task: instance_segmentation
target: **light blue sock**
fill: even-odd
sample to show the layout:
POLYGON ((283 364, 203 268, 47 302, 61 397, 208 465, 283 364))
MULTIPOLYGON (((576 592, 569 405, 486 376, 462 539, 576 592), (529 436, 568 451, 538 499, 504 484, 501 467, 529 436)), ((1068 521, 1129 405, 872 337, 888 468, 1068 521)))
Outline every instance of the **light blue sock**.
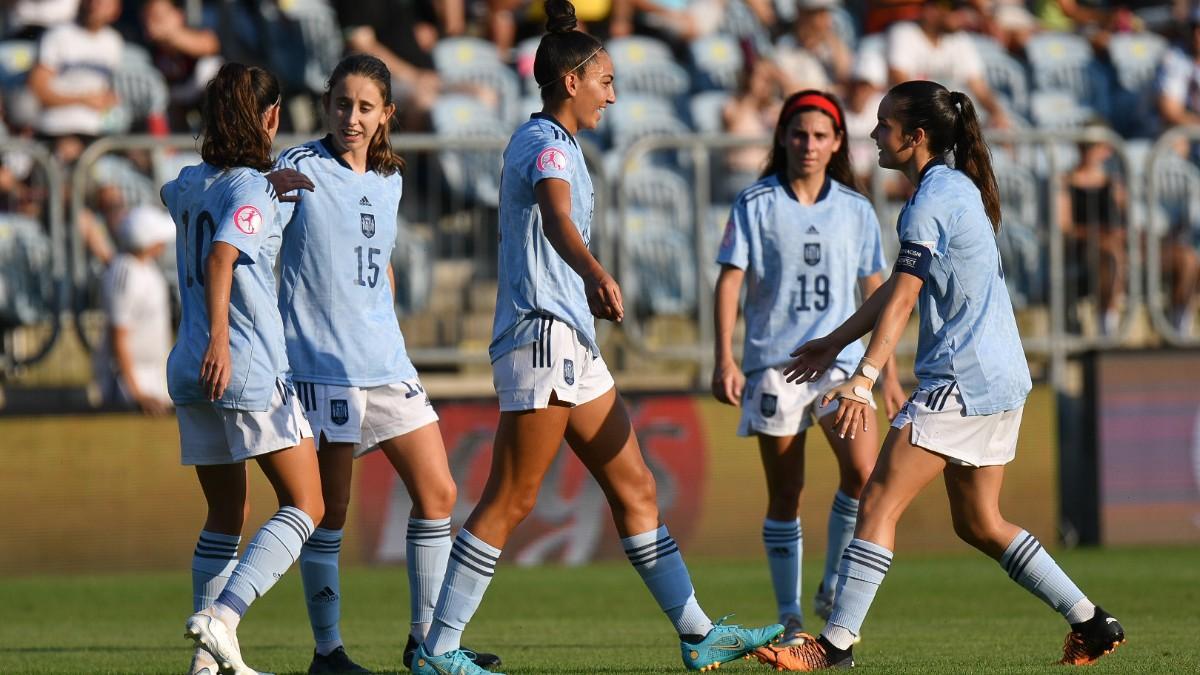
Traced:
POLYGON ((237 555, 241 537, 237 535, 231 535, 202 530, 195 549, 192 562, 193 611, 199 611, 213 604, 227 582, 238 562, 237 555))
POLYGON ((660 607, 668 616, 679 635, 706 635, 713 627, 713 623, 697 603, 689 574, 675 541, 669 534, 665 525, 654 530, 624 538, 621 542, 627 556, 641 577, 660 607))
POLYGON ((766 518, 763 524, 762 535, 780 620, 784 622, 789 615, 802 619, 800 595, 802 572, 803 535, 799 519, 783 521, 766 518))
POLYGON ((410 592, 411 626, 410 632, 419 644, 423 642, 432 622, 439 591, 445 578, 452 545, 450 518, 432 520, 409 517, 406 544, 406 560, 410 592))
POLYGON ((1036 537, 1023 529, 1008 546, 1000 561, 1001 565, 1013 580, 1038 597, 1073 624, 1089 620, 1093 617, 1095 607, 1042 547, 1036 537))
POLYGON ((893 555, 888 549, 870 542, 855 538, 848 544, 842 557, 835 605, 829 620, 821 634, 838 649, 848 649, 853 643, 854 638, 860 634, 861 626, 872 603, 877 591, 890 567, 893 555))
POLYGON ((344 531, 317 528, 303 546, 299 558, 299 565, 310 623, 319 654, 325 655, 342 645, 339 628, 340 610, 339 557, 344 531))
POLYGON ((826 558, 822 584, 824 591, 828 594, 834 594, 838 583, 838 576, 841 557, 846 547, 853 538, 856 525, 859 501, 838 490, 835 494, 828 521, 826 558))
POLYGON ((305 512, 295 507, 286 506, 279 509, 256 533, 217 600, 217 604, 227 607, 239 616, 244 615, 250 604, 266 593, 297 559, 303 545, 313 531, 313 522, 305 512))
POLYGON ((455 539, 450 552, 450 558, 433 616, 433 622, 424 644, 427 652, 434 657, 460 648, 462 633, 481 603, 484 594, 494 574, 501 550, 482 541, 465 529, 461 529, 455 539))

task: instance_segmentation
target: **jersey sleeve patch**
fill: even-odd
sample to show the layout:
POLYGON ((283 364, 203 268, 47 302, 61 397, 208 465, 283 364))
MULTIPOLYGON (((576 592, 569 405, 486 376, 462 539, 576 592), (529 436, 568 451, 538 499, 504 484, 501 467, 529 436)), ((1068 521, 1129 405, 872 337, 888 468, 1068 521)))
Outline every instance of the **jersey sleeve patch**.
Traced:
POLYGON ((234 214, 234 224, 241 233, 248 235, 255 235, 261 230, 262 224, 262 215, 258 208, 252 205, 243 205, 236 210, 234 214))
POLYGON ((929 242, 907 242, 902 242, 900 251, 896 261, 895 272, 909 274, 926 282, 933 257, 929 242))
POLYGON ((561 172, 567 170, 568 163, 568 159, 565 153, 559 148, 551 146, 544 149, 537 155, 535 162, 536 168, 538 172, 556 171, 561 172))

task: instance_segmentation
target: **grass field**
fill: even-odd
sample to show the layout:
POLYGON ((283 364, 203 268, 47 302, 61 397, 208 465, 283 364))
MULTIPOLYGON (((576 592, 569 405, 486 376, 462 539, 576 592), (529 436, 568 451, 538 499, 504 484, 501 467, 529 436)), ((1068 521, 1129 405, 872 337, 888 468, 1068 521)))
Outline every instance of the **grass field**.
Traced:
MULTIPOLYGON (((868 619, 856 658, 864 672, 961 673, 1052 672, 1067 628, 1061 619, 1010 581, 995 563, 977 555, 929 558, 901 551, 868 619)), ((467 635, 469 644, 502 654, 508 673, 682 673, 674 635, 629 565, 613 562, 578 568, 553 567, 528 569, 503 566, 467 635)), ((190 580, 184 573, 74 577, 30 577, 0 579, 0 673, 183 673, 190 653, 181 628, 190 608, 190 580)), ((1200 549, 1139 549, 1063 552, 1058 557, 1085 590, 1123 620, 1129 643, 1088 672, 1200 673, 1200 549)), ((399 660, 409 617, 404 568, 356 568, 345 573, 343 634, 354 657, 379 672, 405 672, 399 660)), ((239 634, 249 664, 279 673, 304 673, 310 657, 311 644, 297 576, 293 571, 251 609, 239 634)), ((691 567, 700 602, 714 615, 736 611, 738 623, 764 623, 774 619, 767 572, 763 563, 693 560, 691 567)), ((737 661, 720 672, 770 672, 756 663, 737 661)), ((810 583, 819 572, 815 561, 804 570, 810 583)))

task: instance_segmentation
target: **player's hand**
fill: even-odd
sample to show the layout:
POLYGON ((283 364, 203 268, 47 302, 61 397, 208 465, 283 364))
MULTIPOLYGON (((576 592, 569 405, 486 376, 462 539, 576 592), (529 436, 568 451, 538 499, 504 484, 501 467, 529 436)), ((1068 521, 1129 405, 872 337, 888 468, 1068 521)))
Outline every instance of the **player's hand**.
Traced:
POLYGON ((621 292, 618 284, 606 271, 600 269, 595 273, 584 278, 586 296, 591 313, 598 318, 616 322, 620 322, 623 318, 623 304, 621 292))
POLYGON ((228 340, 210 340, 201 364, 199 382, 203 392, 207 395, 210 401, 215 401, 223 395, 230 380, 231 362, 228 340))
POLYGON ((307 176, 294 169, 286 168, 267 173, 266 177, 273 187, 280 202, 299 202, 301 198, 299 193, 291 195, 285 193, 301 190, 315 191, 315 185, 307 176))
POLYGON ((872 383, 868 377, 856 375, 825 392, 821 404, 823 408, 835 400, 839 401, 839 407, 835 414, 833 426, 840 438, 850 437, 854 439, 858 430, 867 431, 873 412, 869 400, 872 383))
POLYGON ((828 336, 806 342, 791 353, 794 360, 785 367, 783 372, 787 382, 799 384, 819 380, 835 361, 843 346, 836 343, 828 336))
POLYGON ((714 397, 720 402, 739 408, 745 385, 745 376, 734 362, 730 361, 723 364, 717 364, 713 372, 711 387, 714 397))
POLYGON ((899 411, 907 401, 907 397, 904 390, 901 386, 898 378, 893 375, 883 377, 883 394, 886 414, 889 420, 894 420, 899 411))

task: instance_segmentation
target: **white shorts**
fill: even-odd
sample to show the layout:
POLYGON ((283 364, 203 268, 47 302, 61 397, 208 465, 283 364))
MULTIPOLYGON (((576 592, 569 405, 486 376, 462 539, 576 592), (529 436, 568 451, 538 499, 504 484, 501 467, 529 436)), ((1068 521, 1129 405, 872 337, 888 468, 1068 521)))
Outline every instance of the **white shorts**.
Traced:
POLYGON ((987 415, 967 416, 957 383, 915 392, 902 408, 892 424, 894 428, 903 429, 905 425, 911 425, 911 443, 947 458, 951 463, 971 467, 980 467, 1006 464, 1014 460, 1023 407, 987 415))
POLYGON ((310 438, 314 435, 292 387, 278 379, 268 411, 241 411, 224 408, 208 403, 202 403, 178 406, 176 412, 180 435, 182 465, 218 465, 238 463, 248 459, 298 445, 303 438, 310 438))
POLYGON ((400 436, 437 421, 438 417, 423 387, 417 379, 364 388, 359 387, 300 382, 296 384, 297 394, 312 425, 314 435, 319 441, 322 437, 330 443, 351 443, 355 445, 354 456, 359 457, 377 448, 380 442, 400 436))
POLYGON ((757 372, 747 378, 743 395, 741 417, 737 433, 741 436, 760 434, 781 437, 794 436, 806 430, 823 417, 837 410, 840 404, 835 400, 827 406, 820 406, 820 400, 824 393, 849 377, 841 368, 830 368, 819 381, 799 384, 787 382, 782 367, 772 367, 757 372))
POLYGON ((615 383, 602 357, 592 354, 591 350, 580 342, 574 329, 560 321, 546 317, 541 336, 537 341, 521 346, 503 355, 493 362, 493 379, 502 412, 540 409, 548 407, 552 391, 560 402, 572 405, 581 405, 596 399, 614 387, 615 383))

